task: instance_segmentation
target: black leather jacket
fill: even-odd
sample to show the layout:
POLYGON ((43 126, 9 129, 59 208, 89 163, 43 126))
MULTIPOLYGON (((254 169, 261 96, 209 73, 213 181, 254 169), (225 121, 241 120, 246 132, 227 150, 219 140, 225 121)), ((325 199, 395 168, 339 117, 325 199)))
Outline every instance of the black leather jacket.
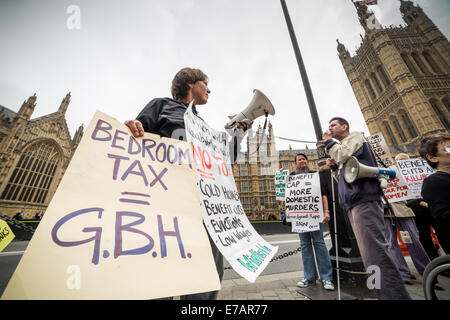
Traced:
MULTIPOLYGON (((179 140, 186 140, 185 126, 184 119, 184 115, 189 105, 185 103, 174 100, 170 98, 155 98, 148 103, 135 119, 138 120, 142 123, 144 131, 160 135, 162 137, 167 137, 179 140)), ((242 139, 233 136, 230 142, 230 154, 234 157, 231 159, 236 159, 237 155, 240 151, 240 143, 242 139)), ((195 115, 198 116, 198 113, 194 105, 192 109, 195 115)), ((233 134, 233 130, 227 133, 233 134)))

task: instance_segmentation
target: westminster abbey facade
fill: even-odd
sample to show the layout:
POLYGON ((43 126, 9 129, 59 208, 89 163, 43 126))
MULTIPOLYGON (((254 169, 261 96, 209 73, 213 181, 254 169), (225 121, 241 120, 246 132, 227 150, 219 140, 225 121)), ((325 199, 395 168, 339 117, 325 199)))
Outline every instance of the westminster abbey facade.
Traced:
POLYGON ((33 119, 31 117, 36 106, 36 95, 31 96, 24 102, 17 113, 7 108, 0 106, 0 215, 12 216, 19 211, 23 211, 25 219, 32 218, 37 212, 44 213, 80 141, 83 134, 83 126, 79 127, 72 140, 65 119, 65 113, 70 102, 70 92, 62 101, 57 111, 47 115, 33 119))

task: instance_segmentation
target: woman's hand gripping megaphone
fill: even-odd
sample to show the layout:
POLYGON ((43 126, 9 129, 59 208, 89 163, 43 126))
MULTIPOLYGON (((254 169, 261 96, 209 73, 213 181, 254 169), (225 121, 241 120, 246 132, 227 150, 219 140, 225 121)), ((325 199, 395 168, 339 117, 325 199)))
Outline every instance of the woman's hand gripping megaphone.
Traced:
POLYGON ((243 130, 244 132, 252 128, 253 123, 254 122, 248 119, 244 119, 236 124, 235 129, 239 130, 243 130))

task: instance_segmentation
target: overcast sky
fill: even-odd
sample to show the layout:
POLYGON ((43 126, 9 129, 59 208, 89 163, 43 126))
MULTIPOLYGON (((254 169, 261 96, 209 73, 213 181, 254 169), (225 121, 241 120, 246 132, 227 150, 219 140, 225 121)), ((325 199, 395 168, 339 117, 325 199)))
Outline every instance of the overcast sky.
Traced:
MULTIPOLYGON (((215 129, 222 130, 228 116, 244 109, 252 98, 254 88, 260 89, 273 103, 277 114, 271 118, 276 136, 302 140, 316 140, 308 106, 296 60, 279 0, 70 0, 0 0, 0 104, 17 112, 24 100, 36 92, 38 101, 32 119, 57 111, 62 99, 70 90, 72 97, 66 116, 71 136, 82 123, 86 127, 97 109, 123 121, 134 118, 151 99, 157 97, 170 97, 170 87, 174 74, 183 67, 188 66, 202 69, 209 77, 209 87, 212 92, 207 105, 198 107, 201 116, 215 129), (66 22, 73 17, 73 11, 67 12, 70 5, 75 5, 80 9, 81 29, 69 29, 66 22)), ((286 0, 306 68, 323 129, 326 130, 328 121, 332 116, 341 116, 349 120, 352 129, 369 133, 337 53, 337 37, 353 55, 361 42, 360 35, 364 33, 351 0, 308 1, 304 0, 286 0)), ((419 4, 448 39, 450 32, 450 0, 416 0, 419 4)), ((400 2, 396 0, 379 0, 377 6, 370 6, 383 26, 404 24, 399 10, 400 2)), ((305 144, 277 140, 277 149, 287 149, 290 145, 295 149, 304 148, 305 144)), ((255 123, 254 128, 263 123, 261 118, 255 123)))

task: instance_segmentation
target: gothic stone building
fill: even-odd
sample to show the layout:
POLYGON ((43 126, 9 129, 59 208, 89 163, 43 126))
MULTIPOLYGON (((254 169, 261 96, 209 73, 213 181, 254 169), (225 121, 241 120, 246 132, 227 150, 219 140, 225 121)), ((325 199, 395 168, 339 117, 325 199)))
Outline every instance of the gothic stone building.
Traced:
POLYGON ((36 106, 36 95, 31 96, 28 100, 24 102, 17 113, 4 107, 0 106, 0 214, 11 216, 22 210, 25 214, 25 218, 31 218, 38 212, 44 213, 81 139, 83 132, 82 125, 76 132, 72 140, 65 119, 65 113, 70 102, 70 92, 62 101, 57 112, 33 119, 30 118, 36 106))
POLYGON ((400 10, 406 26, 375 27, 367 22, 374 18, 365 5, 356 6, 360 22, 366 32, 355 55, 351 57, 345 46, 338 41, 338 54, 371 134, 381 132, 390 148, 393 155, 403 152, 418 155, 417 149, 422 137, 436 133, 449 131, 450 127, 450 43, 419 6, 414 5, 411 1, 401 1, 400 10))
POLYGON ((247 152, 241 154, 236 163, 232 165, 234 178, 241 202, 249 220, 266 220, 273 219, 280 220, 282 212, 284 214, 284 202, 276 200, 274 180, 275 171, 281 169, 288 169, 290 173, 295 170, 294 158, 296 154, 303 153, 307 155, 310 168, 315 170, 317 163, 317 155, 316 150, 308 150, 308 148, 301 150, 293 150, 293 149, 277 151, 272 126, 269 122, 268 129, 268 133, 264 135, 259 150, 256 148, 259 146, 262 130, 260 126, 255 134, 250 130, 248 134, 247 145, 247 152))

